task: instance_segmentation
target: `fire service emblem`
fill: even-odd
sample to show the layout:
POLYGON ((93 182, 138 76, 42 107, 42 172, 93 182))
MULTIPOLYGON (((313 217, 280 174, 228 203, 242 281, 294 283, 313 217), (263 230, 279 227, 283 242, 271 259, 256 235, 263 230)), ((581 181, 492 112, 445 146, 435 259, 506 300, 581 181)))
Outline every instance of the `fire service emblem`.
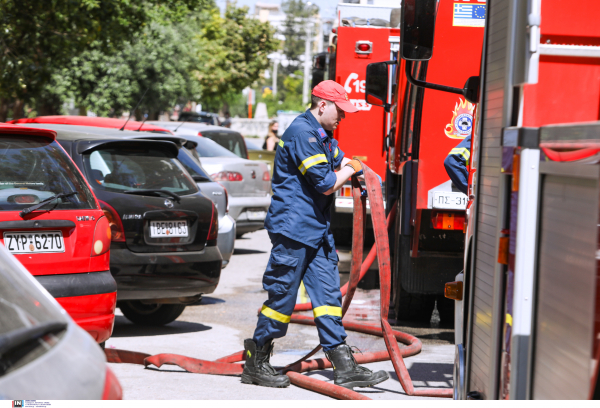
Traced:
POLYGON ((445 135, 453 139, 463 139, 471 133, 473 125, 473 116, 474 104, 460 98, 457 103, 453 112, 453 116, 450 123, 445 126, 445 135))

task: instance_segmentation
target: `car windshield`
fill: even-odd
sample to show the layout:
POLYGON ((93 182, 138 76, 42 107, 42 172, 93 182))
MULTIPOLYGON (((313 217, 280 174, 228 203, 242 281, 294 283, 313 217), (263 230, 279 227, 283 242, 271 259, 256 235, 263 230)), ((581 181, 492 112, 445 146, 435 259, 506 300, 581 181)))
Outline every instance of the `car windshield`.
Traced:
POLYGON ((257 141, 248 139, 249 138, 246 138, 244 139, 248 150, 263 150, 262 147, 257 141))
POLYGON ((64 210, 87 209, 97 208, 94 197, 74 163, 56 142, 46 138, 38 137, 9 136, 0 138, 0 211, 22 210, 61 193, 66 194, 75 192, 76 194, 55 200, 48 208, 64 210))
POLYGON ((198 175, 203 177, 207 179, 206 181, 211 181, 210 176, 206 172, 187 149, 183 148, 179 150, 178 159, 186 170, 193 176, 197 176, 198 175))
POLYGON ((212 140, 236 155, 237 156, 245 159, 249 156, 247 156, 246 146, 243 137, 239 133, 233 132, 205 131, 201 131, 202 135, 203 136, 212 140))
POLYGON ((196 150, 200 157, 239 157, 230 151, 211 140, 203 137, 193 139, 198 143, 196 150))
POLYGON ((199 191, 196 184, 178 160, 168 157, 166 153, 155 148, 101 148, 83 156, 87 178, 95 187, 115 192, 123 192, 135 190, 162 189, 181 195, 193 194, 199 191))
MULTIPOLYGON (((54 322, 68 322, 48 294, 44 294, 34 283, 26 269, 2 246, 0 250, 0 261, 3 265, 0 269, 0 339, 5 338, 18 331, 54 322)), ((0 355, 0 377, 26 364, 47 351, 55 340, 47 337, 0 355)))

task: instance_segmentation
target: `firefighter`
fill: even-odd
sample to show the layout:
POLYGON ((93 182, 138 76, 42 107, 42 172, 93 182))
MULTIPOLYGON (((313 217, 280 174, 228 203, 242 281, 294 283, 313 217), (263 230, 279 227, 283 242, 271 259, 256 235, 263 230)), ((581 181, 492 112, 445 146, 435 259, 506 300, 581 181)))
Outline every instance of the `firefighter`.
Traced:
POLYGON ((285 336, 295 304, 300 283, 303 281, 312 302, 314 316, 321 344, 334 369, 334 383, 347 388, 372 386, 390 378, 385 371, 374 372, 357 364, 350 348, 345 342, 346 335, 342 322, 341 297, 337 255, 330 227, 330 209, 334 199, 334 193, 353 175, 362 175, 360 161, 347 159, 332 137, 332 132, 347 113, 359 111, 350 103, 343 87, 330 79, 320 83, 313 89, 310 109, 296 118, 282 136, 277 150, 272 181, 273 198, 265 223, 273 246, 263 280, 263 288, 268 291, 268 299, 262 306, 253 338, 244 340, 246 359, 241 382, 271 387, 288 387, 290 378, 279 373, 269 364, 274 339, 285 336))
POLYGON ((470 135, 464 139, 454 148, 450 152, 444 161, 444 165, 448 174, 454 185, 462 192, 468 196, 468 167, 470 156, 471 135, 470 135))

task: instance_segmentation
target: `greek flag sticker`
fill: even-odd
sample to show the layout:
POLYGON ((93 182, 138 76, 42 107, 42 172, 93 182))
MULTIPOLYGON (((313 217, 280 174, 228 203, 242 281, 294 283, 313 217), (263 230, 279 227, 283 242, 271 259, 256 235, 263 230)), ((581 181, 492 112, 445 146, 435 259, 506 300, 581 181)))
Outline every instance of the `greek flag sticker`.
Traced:
POLYGON ((486 12, 486 4, 476 4, 454 3, 453 18, 453 26, 474 27, 484 27, 486 12))

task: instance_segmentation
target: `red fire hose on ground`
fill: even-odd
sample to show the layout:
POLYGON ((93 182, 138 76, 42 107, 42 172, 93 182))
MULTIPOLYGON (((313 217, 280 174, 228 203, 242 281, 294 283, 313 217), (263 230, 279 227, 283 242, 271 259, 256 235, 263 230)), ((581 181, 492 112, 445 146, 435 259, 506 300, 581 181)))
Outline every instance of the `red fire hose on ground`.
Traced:
MULTIPOLYGON (((354 210, 351 272, 349 282, 341 288, 344 299, 342 310, 343 317, 350 305, 358 284, 364 276, 377 255, 380 278, 380 305, 381 327, 370 324, 362 324, 344 321, 344 327, 348 330, 383 337, 387 348, 386 350, 356 355, 356 361, 360 364, 391 360, 398 378, 405 392, 411 396, 446 397, 450 398, 454 395, 452 389, 415 389, 403 359, 415 355, 421 351, 422 344, 415 336, 392 330, 387 320, 390 295, 391 279, 389 244, 387 226, 393 224, 396 205, 391 209, 386 223, 382 193, 377 175, 363 164, 367 192, 370 199, 371 213, 376 242, 366 258, 362 263, 364 238, 366 223, 366 198, 361 195, 362 188, 356 178, 352 177, 352 183, 354 210), (399 349, 398 342, 406 346, 399 349)), ((152 356, 148 354, 115 349, 105 349, 107 360, 113 363, 129 363, 147 366, 151 364, 160 367, 164 364, 176 365, 192 373, 220 375, 241 375, 245 356, 243 351, 212 361, 203 360, 174 354, 160 354, 152 356)), ((368 400, 369 398, 357 392, 300 374, 304 372, 331 368, 331 363, 325 359, 307 360, 320 350, 319 346, 302 358, 287 366, 280 368, 290 379, 294 385, 338 399, 347 399, 368 400)), ((315 325, 313 317, 294 314, 291 317, 291 323, 310 325, 315 325)), ((303 311, 312 309, 310 302, 296 305, 295 311, 303 311)))

